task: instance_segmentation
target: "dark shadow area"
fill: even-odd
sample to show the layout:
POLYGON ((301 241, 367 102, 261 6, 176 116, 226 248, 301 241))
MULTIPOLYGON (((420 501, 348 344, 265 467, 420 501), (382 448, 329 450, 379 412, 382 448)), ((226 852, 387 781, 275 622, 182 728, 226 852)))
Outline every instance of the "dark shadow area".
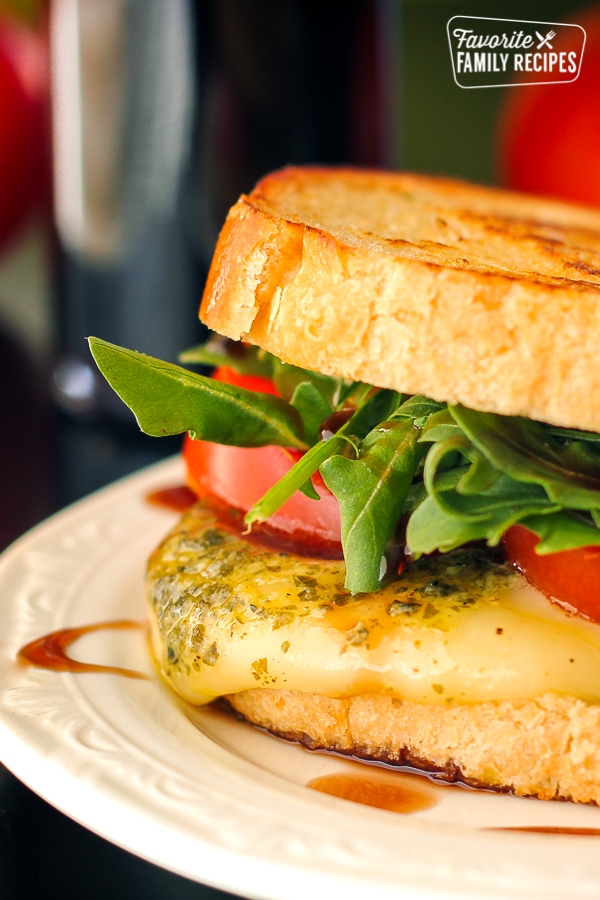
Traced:
POLYGON ((4 769, 0 769, 0 839, 2 846, 0 857, 0 897, 4 900, 27 900, 40 895, 49 900, 107 900, 225 900, 231 895, 195 883, 154 866, 105 841, 59 813, 26 788, 4 769))

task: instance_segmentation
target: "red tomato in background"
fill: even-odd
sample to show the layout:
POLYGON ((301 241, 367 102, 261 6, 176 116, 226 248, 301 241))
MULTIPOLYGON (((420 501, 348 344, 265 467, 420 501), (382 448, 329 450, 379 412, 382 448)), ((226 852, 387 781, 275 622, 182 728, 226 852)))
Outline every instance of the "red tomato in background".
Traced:
MULTIPOLYGON (((583 203, 600 205, 600 7, 596 6, 588 11, 568 18, 569 23, 581 24, 587 35, 579 77, 571 83, 516 86, 507 89, 505 103, 500 116, 497 150, 500 181, 504 185, 514 189, 583 203)), ((557 39, 552 46, 555 51, 560 51, 561 45, 557 39)))
POLYGON ((41 200, 47 187, 49 166, 47 53, 44 37, 0 12, 0 249, 17 233, 34 208, 41 200))
POLYGON ((512 526, 504 536, 503 544, 508 557, 524 574, 530 582, 552 600, 572 612, 576 612, 593 621, 600 623, 600 547, 587 547, 541 555, 534 551, 539 540, 537 536, 522 526, 512 526))
MULTIPOLYGON (((274 446, 251 448, 222 445, 200 440, 192 440, 187 436, 184 443, 184 458, 186 463, 188 484, 198 497, 212 495, 232 507, 245 513, 278 481, 282 478, 302 455, 300 451, 274 446)), ((268 521, 267 526, 270 532, 279 532, 285 539, 310 546, 313 551, 320 547, 325 555, 337 555, 341 552, 340 515, 338 502, 326 487, 318 473, 312 479, 321 498, 318 502, 297 491, 268 521)), ((272 382, 260 376, 240 375, 228 367, 220 367, 212 374, 216 379, 245 388, 266 393, 278 394, 272 382)))

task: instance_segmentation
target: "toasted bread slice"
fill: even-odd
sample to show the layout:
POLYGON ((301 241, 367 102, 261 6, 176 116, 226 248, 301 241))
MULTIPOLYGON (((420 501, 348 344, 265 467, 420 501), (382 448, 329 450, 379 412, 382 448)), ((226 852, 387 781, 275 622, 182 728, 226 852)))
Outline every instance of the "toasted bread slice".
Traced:
POLYGON ((287 739, 298 741, 311 749, 326 749, 347 755, 399 765, 408 765, 441 775, 442 780, 455 781, 545 800, 569 800, 586 803, 600 804, 600 706, 569 697, 550 694, 530 699, 497 701, 446 706, 419 704, 379 694, 367 694, 346 698, 331 698, 312 693, 253 689, 228 697, 229 704, 247 720, 287 739))
POLYGON ((346 169, 288 168, 267 177, 232 208, 218 242, 201 309, 201 318, 212 330, 259 345, 287 362, 384 387, 510 415, 521 415, 563 426, 600 430, 600 369, 597 364, 597 339, 600 332, 600 211, 441 178, 346 169))

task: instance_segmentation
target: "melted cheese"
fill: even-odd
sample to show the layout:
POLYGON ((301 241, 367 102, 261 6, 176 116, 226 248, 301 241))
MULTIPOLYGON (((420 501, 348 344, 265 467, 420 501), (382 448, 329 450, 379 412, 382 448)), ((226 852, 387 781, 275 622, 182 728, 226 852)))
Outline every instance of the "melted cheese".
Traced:
POLYGON ((341 698, 375 691, 421 703, 435 704, 533 697, 551 691, 600 702, 600 627, 554 607, 510 567, 495 562, 479 551, 463 550, 413 564, 399 578, 375 594, 352 595, 344 589, 344 563, 302 558, 251 544, 222 524, 211 511, 199 505, 189 512, 150 559, 148 574, 154 653, 164 677, 185 700, 199 705, 218 696, 258 687, 308 691, 341 698))

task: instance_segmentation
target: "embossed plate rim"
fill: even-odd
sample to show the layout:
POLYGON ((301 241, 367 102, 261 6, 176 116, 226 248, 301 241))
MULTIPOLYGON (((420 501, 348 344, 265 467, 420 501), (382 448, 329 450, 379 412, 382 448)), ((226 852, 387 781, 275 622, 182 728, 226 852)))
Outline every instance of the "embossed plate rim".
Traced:
MULTIPOLYGON (((15 662, 16 651, 25 642, 57 628, 122 617, 143 616, 142 574, 146 555, 174 520, 174 515, 147 505, 147 492, 182 480, 181 461, 173 458, 119 482, 66 509, 21 538, 0 557, 0 597, 4 627, 0 636, 0 759, 14 774, 49 802, 85 826, 131 852, 182 875, 244 896, 298 900, 309 892, 343 891, 347 898, 405 898, 594 897, 600 885, 600 864, 596 839, 477 831, 468 822, 452 828, 425 815, 405 818, 314 793, 254 760, 242 744, 234 747, 195 727, 160 684, 98 675, 79 677, 23 667, 15 662), (553 853, 554 867, 548 871, 548 853, 553 853)), ((133 656, 137 667, 149 666, 142 640, 123 646, 99 637, 99 645, 123 665, 123 654, 133 656)), ((281 745, 274 753, 298 754, 303 751, 281 745)), ((590 818, 596 811, 576 810, 574 814, 590 818)))

